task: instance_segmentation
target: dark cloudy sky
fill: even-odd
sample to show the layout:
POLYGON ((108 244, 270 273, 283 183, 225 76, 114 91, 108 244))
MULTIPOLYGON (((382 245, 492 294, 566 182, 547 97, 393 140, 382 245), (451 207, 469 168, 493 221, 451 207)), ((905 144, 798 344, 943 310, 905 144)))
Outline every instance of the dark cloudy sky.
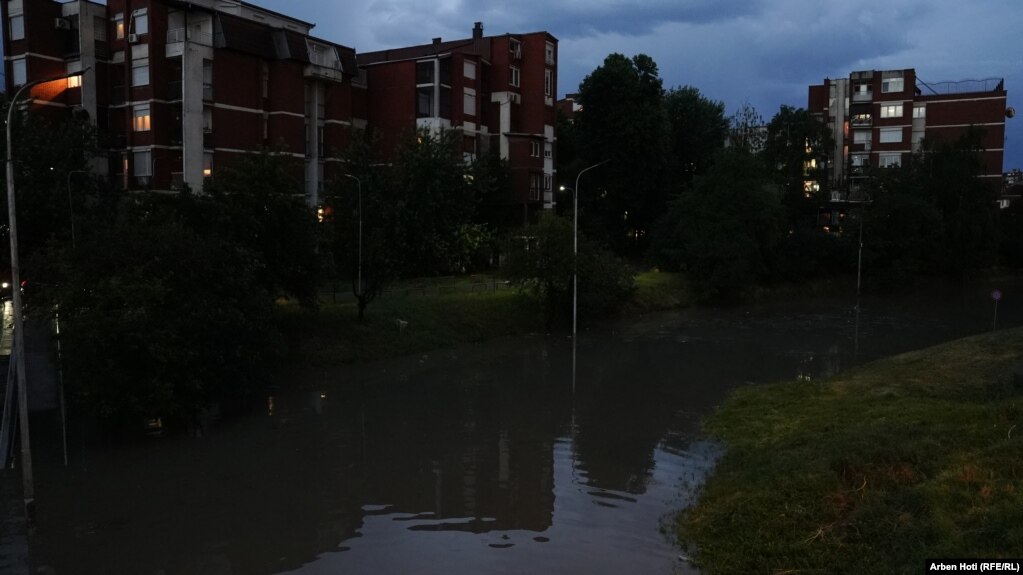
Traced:
POLYGON ((483 21, 486 35, 546 30, 559 39, 559 95, 576 91, 581 80, 614 51, 631 56, 646 52, 658 63, 665 87, 693 85, 711 98, 725 102, 729 114, 747 101, 769 120, 782 104, 806 107, 807 85, 821 83, 825 77, 842 77, 854 70, 916 68, 918 77, 930 83, 966 79, 1005 78, 1010 104, 1021 113, 1008 122, 1004 169, 1023 168, 1023 0, 479 0, 472 2, 457 0, 365 0, 249 0, 255 4, 317 24, 314 35, 364 51, 428 43, 435 37, 451 39, 469 37, 474 21, 483 21))

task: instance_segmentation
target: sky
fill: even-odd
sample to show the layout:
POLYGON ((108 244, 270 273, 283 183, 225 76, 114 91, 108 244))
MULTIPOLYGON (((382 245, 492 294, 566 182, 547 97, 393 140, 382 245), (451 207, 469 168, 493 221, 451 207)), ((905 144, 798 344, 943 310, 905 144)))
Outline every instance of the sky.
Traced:
POLYGON ((919 78, 929 83, 969 79, 1005 78, 1010 105, 1018 111, 1016 118, 1007 120, 1004 169, 1023 168, 1023 4, 1018 0, 654 0, 436 0, 430 3, 419 0, 248 0, 254 4, 316 24, 313 35, 365 52, 428 43, 436 36, 451 40, 470 37, 474 21, 482 21, 485 35, 546 31, 559 38, 558 95, 576 92, 581 81, 611 53, 648 54, 657 62, 665 88, 689 85, 698 88, 706 97, 724 102, 729 115, 748 102, 768 121, 783 104, 806 108, 808 86, 830 78, 847 77, 851 71, 914 68, 919 78))

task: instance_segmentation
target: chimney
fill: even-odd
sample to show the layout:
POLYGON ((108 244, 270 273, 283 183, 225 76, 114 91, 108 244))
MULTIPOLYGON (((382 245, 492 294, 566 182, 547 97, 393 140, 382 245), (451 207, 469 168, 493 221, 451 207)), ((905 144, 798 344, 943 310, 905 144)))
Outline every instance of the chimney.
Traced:
POLYGON ((483 29, 482 22, 475 22, 473 32, 473 39, 481 39, 483 36, 483 29))
POLYGON ((434 37, 432 41, 434 47, 438 47, 441 43, 443 38, 439 37, 434 37))

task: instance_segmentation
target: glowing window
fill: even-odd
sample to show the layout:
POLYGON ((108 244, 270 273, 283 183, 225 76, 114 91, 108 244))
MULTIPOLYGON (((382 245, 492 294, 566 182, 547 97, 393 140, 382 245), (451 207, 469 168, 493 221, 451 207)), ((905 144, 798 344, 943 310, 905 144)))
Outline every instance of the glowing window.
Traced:
POLYGON ((133 107, 133 131, 139 132, 151 130, 151 109, 149 104, 138 104, 133 107))

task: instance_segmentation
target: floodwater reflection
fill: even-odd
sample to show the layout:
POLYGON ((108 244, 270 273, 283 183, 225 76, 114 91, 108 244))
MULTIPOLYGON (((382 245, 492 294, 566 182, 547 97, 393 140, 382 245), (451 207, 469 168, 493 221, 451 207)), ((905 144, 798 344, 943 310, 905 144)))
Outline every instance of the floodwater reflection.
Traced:
MULTIPOLYGON (((37 476, 38 531, 30 540, 33 568, 46 567, 59 574, 469 573, 575 572, 598 573, 689 573, 672 542, 659 531, 686 502, 717 456, 717 446, 698 439, 698 423, 732 388, 751 383, 800 379, 816 381, 851 365, 854 352, 866 359, 928 345, 975 329, 956 314, 937 314, 936 302, 865 302, 858 327, 848 302, 825 300, 725 310, 694 310, 654 316, 605 332, 585 334, 578 340, 576 378, 572 380, 572 342, 566 337, 530 336, 346 369, 303 370, 279 385, 253 413, 220 423, 199 438, 169 437, 141 444, 111 445, 79 437, 72 445, 71 467, 63 468, 58 457, 41 456, 37 476)), ((1007 289, 999 325, 1019 324, 1007 289)), ((972 318, 971 306, 953 306, 972 318)))

